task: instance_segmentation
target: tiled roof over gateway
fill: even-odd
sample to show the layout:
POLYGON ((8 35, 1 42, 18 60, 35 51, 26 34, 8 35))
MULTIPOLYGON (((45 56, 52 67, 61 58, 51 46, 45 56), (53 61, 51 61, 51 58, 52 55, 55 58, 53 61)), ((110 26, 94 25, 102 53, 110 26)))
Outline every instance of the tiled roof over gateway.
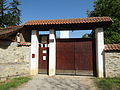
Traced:
POLYGON ((12 26, 5 28, 0 28, 0 35, 3 35, 1 36, 0 37, 4 37, 5 34, 12 34, 14 32, 24 28, 24 29, 29 30, 35 30, 44 31, 48 31, 49 29, 62 30, 85 30, 89 29, 87 30, 93 29, 93 30, 98 27, 105 27, 109 26, 112 22, 112 19, 109 17, 91 17, 87 18, 83 18, 69 19, 64 19, 48 20, 35 20, 26 22, 23 26, 12 26))
POLYGON ((68 19, 63 19, 49 20, 34 20, 26 22, 25 25, 45 25, 58 24, 77 24, 88 23, 92 23, 105 22, 109 22, 113 20, 109 17, 90 17, 88 18, 82 18, 68 19))

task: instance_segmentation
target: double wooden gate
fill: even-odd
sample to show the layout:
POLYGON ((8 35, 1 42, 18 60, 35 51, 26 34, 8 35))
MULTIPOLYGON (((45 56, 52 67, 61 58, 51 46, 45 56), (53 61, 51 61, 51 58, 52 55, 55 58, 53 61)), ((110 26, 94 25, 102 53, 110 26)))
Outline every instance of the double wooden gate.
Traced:
MULTIPOLYGON (((82 38, 78 39, 57 39, 56 42, 56 74, 66 74, 83 75, 95 75, 95 66, 96 68, 95 59, 95 49, 94 40, 87 38, 84 39, 82 38)), ((40 47, 39 64, 39 72, 42 73, 47 73, 48 69, 48 65, 49 61, 48 56, 49 55, 48 52, 48 47, 40 47)))
POLYGON ((87 38, 83 39, 83 38, 79 39, 57 39, 57 45, 56 43, 57 51, 57 61, 56 64, 57 62, 56 70, 57 68, 56 74, 68 74, 83 75, 93 75, 95 70, 95 49, 94 40, 87 38))

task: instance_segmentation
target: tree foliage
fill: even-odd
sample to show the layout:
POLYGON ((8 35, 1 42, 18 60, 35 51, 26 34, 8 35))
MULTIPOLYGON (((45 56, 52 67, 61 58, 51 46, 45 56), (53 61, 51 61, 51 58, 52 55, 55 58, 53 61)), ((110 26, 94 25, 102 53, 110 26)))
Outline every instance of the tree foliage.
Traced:
POLYGON ((22 22, 20 20, 21 12, 18 7, 20 4, 21 3, 17 0, 13 0, 9 3, 8 4, 8 0, 0 0, 0 27, 5 27, 13 25, 18 25, 22 22))
POLYGON ((5 17, 3 16, 6 16, 6 12, 8 9, 7 4, 6 6, 7 1, 5 0, 0 0, 0 27, 4 27, 5 21, 5 17))
POLYGON ((90 38, 89 35, 90 34, 85 34, 81 37, 84 38, 90 38))
MULTIPOLYGON (((97 17, 101 16, 100 17, 104 16, 108 16, 111 17, 114 22, 112 24, 109 28, 105 29, 105 43, 108 43, 106 44, 111 43, 120 43, 120 0, 95 0, 94 3, 94 10, 92 11, 88 11, 88 16, 91 17, 97 17)), ((93 36, 93 33, 95 32, 92 32, 91 36, 93 36)))

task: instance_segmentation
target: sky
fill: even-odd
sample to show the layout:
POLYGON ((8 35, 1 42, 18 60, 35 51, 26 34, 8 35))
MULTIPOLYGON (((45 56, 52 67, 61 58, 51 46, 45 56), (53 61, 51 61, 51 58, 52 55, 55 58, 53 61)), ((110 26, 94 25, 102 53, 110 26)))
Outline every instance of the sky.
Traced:
MULTIPOLYGON (((23 25, 26 21, 31 20, 40 20, 57 19, 78 18, 83 18, 87 17, 87 12, 85 11, 89 10, 93 10, 93 1, 95 0, 18 0, 22 3, 21 4, 20 8, 22 12, 21 20, 23 25)), ((70 31, 70 37, 73 38, 81 37, 82 35, 86 33, 90 33, 92 31, 90 30, 83 30, 85 31, 81 30, 83 31, 70 31)), ((58 34, 59 36, 59 31, 58 34)), ((44 33, 43 31, 42 33, 44 33)))

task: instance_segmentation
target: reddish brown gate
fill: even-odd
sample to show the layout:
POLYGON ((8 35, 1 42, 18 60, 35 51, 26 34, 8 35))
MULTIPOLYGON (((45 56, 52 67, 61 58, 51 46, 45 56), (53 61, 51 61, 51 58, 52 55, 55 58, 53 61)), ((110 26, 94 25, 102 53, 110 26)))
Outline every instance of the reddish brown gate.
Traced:
POLYGON ((83 75, 93 75, 95 72, 95 55, 94 55, 95 53, 94 40, 93 40, 89 38, 84 38, 86 39, 80 38, 82 39, 57 39, 57 45, 56 43, 57 51, 57 64, 56 69, 57 67, 56 74, 68 74, 83 75))

